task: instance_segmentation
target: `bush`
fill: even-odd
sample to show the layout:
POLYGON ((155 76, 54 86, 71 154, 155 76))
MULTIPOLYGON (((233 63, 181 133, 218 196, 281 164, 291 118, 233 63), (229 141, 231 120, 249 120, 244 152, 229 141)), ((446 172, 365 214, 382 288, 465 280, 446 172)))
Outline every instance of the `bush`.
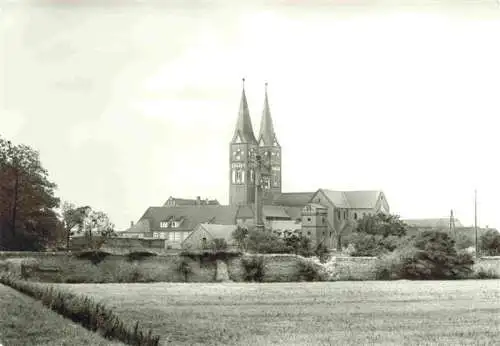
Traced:
POLYGON ((108 339, 115 339, 131 345, 158 346, 160 341, 160 336, 153 336, 151 330, 146 333, 139 329, 139 322, 136 322, 134 328, 127 327, 112 311, 101 304, 97 304, 92 300, 87 297, 83 297, 67 292, 57 290, 52 287, 48 288, 20 280, 15 279, 11 276, 4 275, 0 277, 0 282, 40 301, 46 306, 54 311, 92 331, 99 333, 108 339))
POLYGON ((183 277, 184 281, 187 282, 188 278, 188 276, 192 273, 192 269, 188 261, 184 258, 183 257, 179 263, 178 262, 177 270, 183 277))
POLYGON ((409 279, 459 279, 466 278, 472 273, 473 257, 468 253, 463 252, 457 253, 454 240, 445 232, 433 231, 425 231, 417 237, 415 243, 416 251, 413 256, 404 258, 403 260, 400 274, 402 278, 409 279))
POLYGON ((319 259, 321 263, 327 263, 330 258, 330 253, 327 247, 324 243, 320 243, 316 248, 315 252, 315 256, 319 259))
POLYGON ((228 246, 228 245, 225 239, 221 238, 216 238, 211 241, 210 248, 214 251, 220 251, 227 250, 228 246))
POLYGON ((494 230, 488 230, 486 233, 481 236, 480 241, 480 246, 482 250, 483 250, 485 255, 490 256, 496 256, 500 255, 500 234, 498 231, 494 230))
POLYGON ((298 281, 323 281, 324 277, 321 272, 321 268, 315 263, 309 260, 298 261, 297 267, 298 265, 298 281))
POLYGON ((134 252, 128 253, 126 256, 126 258, 128 262, 139 261, 149 257, 156 256, 158 254, 145 251, 136 251, 134 252))
POLYGON ((243 268, 243 277, 244 281, 255 282, 262 282, 264 278, 265 272, 265 262, 264 257, 260 256, 253 256, 249 258, 243 258, 241 263, 243 268))
POLYGON ((88 251, 82 251, 76 254, 76 257, 80 259, 85 259, 89 260, 92 264, 97 265, 104 260, 107 256, 112 255, 109 253, 104 251, 96 250, 90 250, 88 251))
POLYGON ((494 270, 490 269, 488 269, 480 268, 473 276, 474 279, 499 279, 500 277, 494 270))

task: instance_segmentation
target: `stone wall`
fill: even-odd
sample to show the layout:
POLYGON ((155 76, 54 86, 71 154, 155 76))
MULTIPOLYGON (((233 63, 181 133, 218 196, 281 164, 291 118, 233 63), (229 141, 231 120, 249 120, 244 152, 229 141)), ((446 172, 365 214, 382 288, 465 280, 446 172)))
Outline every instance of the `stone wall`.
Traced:
MULTIPOLYGON (((73 254, 41 252, 0 252, 0 270, 7 270, 19 272, 23 262, 28 267, 37 269, 30 269, 30 274, 33 279, 43 281, 66 282, 137 282, 182 282, 186 280, 179 268, 181 262, 185 262, 190 269, 187 279, 188 282, 215 282, 217 275, 217 262, 208 258, 191 258, 174 254, 163 253, 133 261, 128 260, 127 256, 120 254, 111 254, 95 265, 90 260, 78 258, 73 254)), ((375 280, 375 268, 377 259, 373 257, 333 257, 328 264, 333 268, 335 280, 375 280)), ((305 260, 302 256, 284 254, 282 255, 257 255, 263 257, 265 262, 265 269, 264 282, 279 282, 296 281, 298 276, 298 263, 305 260)), ((243 274, 242 259, 256 255, 244 255, 239 257, 233 256, 226 260, 227 270, 230 281, 243 282, 243 274)), ((476 272, 480 270, 494 273, 500 276, 500 256, 480 258, 474 266, 476 272)))
POLYGON ((481 257, 475 264, 474 267, 474 271, 478 272, 479 271, 483 271, 493 273, 500 277, 500 256, 483 256, 485 257, 481 257))

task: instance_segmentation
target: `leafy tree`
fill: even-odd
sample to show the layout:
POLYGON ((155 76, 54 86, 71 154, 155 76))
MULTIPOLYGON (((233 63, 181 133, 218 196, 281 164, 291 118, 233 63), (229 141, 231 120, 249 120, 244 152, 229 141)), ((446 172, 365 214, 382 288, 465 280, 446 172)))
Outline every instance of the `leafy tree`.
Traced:
POLYGON ((432 231, 425 231, 417 237, 414 244, 416 249, 414 254, 403 259, 401 268, 399 273, 401 278, 412 279, 458 279, 467 277, 472 271, 473 259, 471 255, 466 253, 458 253, 455 246, 455 241, 446 232, 432 231))
POLYGON ((395 250, 399 246, 407 240, 405 236, 407 233, 408 228, 406 224, 400 220, 398 216, 380 213, 373 215, 366 215, 358 221, 354 233, 350 236, 349 241, 354 245, 355 249, 351 256, 378 256, 395 250))
POLYGON ((114 230, 114 225, 110 220, 107 214, 101 211, 92 210, 89 206, 76 208, 68 203, 63 206, 63 215, 65 226, 65 233, 67 237, 79 235, 83 237, 86 246, 92 249, 100 249, 109 237, 117 236, 114 230))
POLYGON ((5 249, 14 250, 23 250, 39 248, 46 246, 48 240, 57 229, 57 223, 52 209, 58 207, 60 201, 54 194, 57 185, 49 180, 47 171, 41 164, 38 152, 26 145, 16 145, 0 137, 0 222, 2 234, 0 246, 5 249))
POLYGON ((480 241, 480 246, 482 250, 483 250, 485 255, 490 256, 499 256, 500 254, 500 233, 496 230, 488 230, 486 233, 481 236, 480 241))
POLYGON ((246 251, 247 249, 248 238, 249 232, 248 228, 238 225, 236 229, 234 230, 232 234, 232 238, 237 242, 238 246, 242 251, 246 251))
POLYGON ((71 236, 75 235, 77 232, 81 232, 83 230, 86 217, 89 216, 91 209, 89 206, 84 206, 78 207, 74 204, 66 201, 62 205, 62 214, 64 229, 64 235, 66 242, 66 248, 69 249, 71 236))

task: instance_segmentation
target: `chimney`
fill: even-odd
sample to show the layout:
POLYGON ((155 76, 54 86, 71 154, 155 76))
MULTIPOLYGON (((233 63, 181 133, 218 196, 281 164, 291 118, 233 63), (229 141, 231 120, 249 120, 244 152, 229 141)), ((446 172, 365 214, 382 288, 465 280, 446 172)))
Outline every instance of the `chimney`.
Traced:
POLYGON ((134 221, 131 221, 130 223, 130 227, 133 227, 134 225, 134 221))
POLYGON ((201 205, 201 197, 199 196, 197 196, 196 201, 196 205, 201 205))

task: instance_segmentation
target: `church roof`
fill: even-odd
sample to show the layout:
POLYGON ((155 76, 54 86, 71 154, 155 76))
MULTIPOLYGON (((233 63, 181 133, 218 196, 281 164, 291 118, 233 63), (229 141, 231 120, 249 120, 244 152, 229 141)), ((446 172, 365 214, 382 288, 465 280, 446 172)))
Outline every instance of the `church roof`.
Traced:
POLYGON ((274 146, 275 142, 277 143, 277 138, 274 129, 273 122, 271 116, 268 98, 267 89, 267 82, 266 87, 264 105, 260 126, 260 130, 258 140, 259 145, 268 146, 274 146))
POLYGON ((314 196, 315 192, 296 192, 292 193, 283 193, 275 195, 273 201, 273 205, 285 206, 290 207, 302 207, 306 205, 311 199, 314 196))
POLYGON ((340 208, 363 209, 370 209, 375 208, 382 191, 371 190, 357 191, 338 191, 326 189, 320 189, 324 194, 336 207, 340 208))
POLYGON ((250 143, 255 144, 257 143, 254 132, 250 116, 249 109, 244 87, 243 87, 241 99, 239 112, 236 126, 233 138, 233 142, 250 143))

